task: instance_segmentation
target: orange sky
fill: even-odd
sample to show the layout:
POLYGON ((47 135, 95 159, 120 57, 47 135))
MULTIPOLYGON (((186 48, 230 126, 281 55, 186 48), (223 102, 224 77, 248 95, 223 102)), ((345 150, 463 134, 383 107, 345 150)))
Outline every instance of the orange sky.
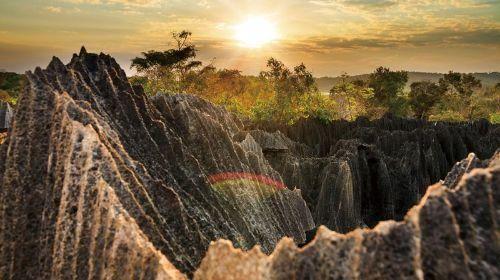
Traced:
POLYGON ((500 62, 500 1, 494 0, 278 0, 271 1, 199 0, 1 0, 0 5, 0 69, 22 72, 39 65, 45 67, 53 54, 66 61, 83 45, 91 52, 106 52, 115 56, 121 65, 129 71, 130 60, 142 51, 168 48, 169 34, 173 31, 187 29, 193 32, 194 40, 200 51, 199 58, 207 62, 215 58, 215 65, 219 67, 236 68, 253 75, 263 69, 266 58, 273 56, 289 64, 305 63, 316 76, 337 75, 344 71, 350 74, 366 73, 381 65, 393 68, 418 71, 443 72, 450 70, 469 72, 498 71, 500 62), (248 18, 264 18, 274 26, 278 35, 273 42, 265 44, 258 48, 243 48, 238 40, 237 27, 248 18))

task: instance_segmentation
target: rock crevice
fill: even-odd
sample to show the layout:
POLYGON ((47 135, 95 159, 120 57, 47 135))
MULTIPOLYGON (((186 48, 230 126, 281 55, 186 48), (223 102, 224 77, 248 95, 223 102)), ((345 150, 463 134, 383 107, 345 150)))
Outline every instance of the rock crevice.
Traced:
POLYGON ((498 258, 498 154, 489 161, 481 161, 474 154, 456 164, 446 178, 446 171, 473 151, 481 158, 489 158, 499 146, 499 127, 482 122, 467 124, 436 124, 390 118, 375 121, 335 122, 327 126, 308 120, 276 131, 269 127, 251 128, 223 109, 195 96, 181 95, 147 97, 141 88, 131 86, 124 72, 112 57, 104 54, 90 54, 83 48, 66 66, 55 57, 44 71, 39 68, 27 74, 27 84, 20 98, 5 142, 0 145, 0 279, 180 279, 193 276, 200 279, 283 278, 392 278, 403 275, 409 278, 435 278, 452 276, 498 278, 495 262, 498 258), (320 227, 313 241, 309 243, 319 224, 340 232, 354 231, 344 235, 320 227), (442 182, 426 191, 427 186, 443 178, 442 182), (355 228, 377 226, 372 230, 355 228), (404 216, 423 197, 421 203, 404 216), (379 223, 388 219, 401 220, 379 223))

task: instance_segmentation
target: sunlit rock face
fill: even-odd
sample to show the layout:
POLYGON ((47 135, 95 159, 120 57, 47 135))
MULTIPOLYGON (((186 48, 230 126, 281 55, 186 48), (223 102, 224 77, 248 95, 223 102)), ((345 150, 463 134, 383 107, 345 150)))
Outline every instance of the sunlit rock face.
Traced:
POLYGON ((425 193, 428 186, 444 178, 455 163, 466 157, 468 153, 473 152, 481 158, 490 158, 500 145, 500 127, 484 121, 458 124, 448 123, 434 123, 416 120, 405 120, 388 116, 372 122, 361 118, 354 122, 337 121, 327 124, 311 119, 301 121, 292 126, 282 126, 270 124, 256 126, 269 132, 264 132, 259 130, 251 131, 254 138, 263 148, 264 154, 275 170, 281 174, 287 186, 300 188, 317 225, 324 225, 333 230, 347 232, 358 227, 373 227, 380 221, 389 219, 402 220, 408 209, 417 203, 425 193))
POLYGON ((490 161, 480 162, 473 154, 452 169, 445 182, 454 181, 448 185, 441 183, 431 186, 419 204, 411 209, 402 222, 388 221, 381 222, 373 229, 358 229, 347 234, 339 234, 321 226, 314 240, 303 248, 299 248, 289 239, 283 239, 270 256, 265 255, 257 247, 247 253, 235 248, 227 241, 219 241, 212 244, 199 269, 195 274, 195 279, 388 279, 498 279, 500 275, 498 260, 500 256, 500 246, 498 238, 500 191, 500 150, 490 161), (465 168, 471 164, 481 168, 465 168))
POLYGON ((90 54, 83 49, 67 66, 55 57, 45 71, 39 68, 27 74, 28 84, 20 98, 10 133, 0 152, 0 279, 132 278, 137 279, 167 278, 183 277, 179 270, 189 275, 198 266, 210 242, 222 238, 231 240, 235 246, 247 249, 258 243, 269 254, 281 238, 288 235, 298 243, 305 241, 305 232, 315 227, 310 213, 299 192, 285 187, 279 174, 271 168, 253 137, 242 131, 241 123, 223 110, 197 98, 186 96, 159 97, 148 99, 140 88, 132 88, 123 71, 112 57, 102 54, 90 54))
POLYGON ((111 56, 91 54, 83 50, 66 65, 55 57, 45 71, 39 68, 27 75, 28 83, 20 98, 6 141, 0 147, 0 279, 181 279, 192 277, 200 279, 338 279, 391 279, 403 275, 409 278, 451 278, 458 275, 468 278, 498 278, 498 218, 499 154, 489 161, 478 160, 490 157, 499 146, 499 128, 484 122, 469 124, 437 124, 388 118, 377 121, 337 122, 327 125, 309 120, 276 131, 270 126, 262 130, 251 128, 223 109, 197 97, 185 95, 147 97, 140 87, 131 87, 122 69, 111 56), (407 210, 420 201, 401 222, 387 221, 376 226, 379 221, 393 218, 402 220, 407 210), (320 227, 314 240, 315 229, 321 225, 340 232, 354 231, 344 235, 320 227), (441 183, 426 192, 427 186, 441 179, 441 183), (376 229, 353 229, 368 226, 376 229))
POLYGON ((0 132, 2 132, 8 129, 10 126, 11 118, 12 120, 13 111, 9 103, 0 101, 0 132))

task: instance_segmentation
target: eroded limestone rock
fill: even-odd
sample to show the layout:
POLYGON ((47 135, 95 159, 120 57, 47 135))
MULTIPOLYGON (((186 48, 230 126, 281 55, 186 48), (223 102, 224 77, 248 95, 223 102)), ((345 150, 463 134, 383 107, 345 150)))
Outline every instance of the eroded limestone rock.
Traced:
POLYGON ((378 121, 334 122, 328 127, 302 123, 279 132, 250 129, 225 110, 197 97, 186 95, 147 97, 140 87, 131 87, 122 68, 110 56, 91 54, 82 49, 67 66, 55 57, 45 70, 38 68, 27 76, 27 86, 21 95, 6 142, 0 145, 0 279, 181 279, 194 276, 200 279, 302 279, 345 278, 349 279, 412 278, 474 277, 498 278, 498 236, 498 154, 488 161, 481 161, 473 155, 456 165, 441 184, 431 188, 417 207, 413 208, 402 222, 386 221, 371 230, 354 229, 360 227, 374 226, 381 220, 403 217, 407 209, 418 202, 430 183, 443 178, 454 163, 475 150, 480 158, 488 158, 498 146, 499 127, 482 122, 471 124, 433 124, 387 118, 378 121), (306 244, 320 223, 342 232, 353 231, 344 235, 320 227, 313 242, 306 244), (228 240, 215 242, 207 253, 210 242, 223 239, 228 240))
POLYGON ((500 275, 498 260, 500 256, 500 243, 498 239, 498 207, 500 187, 500 150, 484 168, 472 169, 461 175, 456 186, 452 189, 440 183, 430 187, 421 202, 410 210, 402 222, 386 221, 380 223, 373 229, 358 229, 347 234, 338 234, 321 225, 314 240, 302 248, 298 248, 291 240, 285 238, 278 245, 275 251, 269 256, 261 253, 257 247, 246 253, 233 248, 230 243, 223 241, 213 242, 195 275, 195 279, 225 279, 227 275, 233 279, 425 279, 498 279, 500 275))
POLYGON ((243 133, 241 123, 223 110, 201 99, 188 96, 158 97, 150 100, 140 88, 132 88, 120 66, 108 55, 89 54, 83 49, 67 66, 55 57, 45 71, 39 68, 27 74, 28 84, 20 98, 9 136, 0 149, 0 279, 55 278, 135 278, 140 276, 149 279, 156 275, 168 275, 174 266, 184 273, 190 274, 196 269, 210 242, 222 238, 230 240, 238 247, 248 249, 257 244, 269 254, 282 237, 289 236, 299 243, 305 241, 305 231, 315 227, 311 215, 299 192, 284 187, 280 175, 269 165, 257 143, 248 135, 245 140, 237 140, 235 135, 243 133))
MULTIPOLYGON (((405 120, 388 116, 380 120, 370 121, 361 118, 354 122, 337 121, 327 124, 312 119, 302 120, 292 126, 281 126, 274 124, 261 124, 256 127, 265 129, 269 132, 256 130, 251 132, 257 142, 264 147, 268 146, 277 147, 276 141, 286 148, 264 150, 264 154, 275 170, 281 174, 287 186, 301 189, 303 195, 312 213, 316 223, 340 232, 347 232, 358 227, 373 227, 380 221, 390 219, 401 220, 410 208, 418 203, 425 193, 428 186, 444 178, 456 162, 465 158, 467 154, 473 152, 483 159, 491 157, 500 144, 500 126, 481 121, 470 123, 434 123, 417 120, 405 120)), ((466 170, 476 167, 477 158, 472 163, 461 163, 466 170)), ((450 175, 444 184, 450 184, 461 174, 458 170, 454 180, 450 175)))
POLYGON ((13 111, 9 103, 0 101, 0 133, 4 132, 6 130, 10 127, 11 119, 12 119, 13 111))

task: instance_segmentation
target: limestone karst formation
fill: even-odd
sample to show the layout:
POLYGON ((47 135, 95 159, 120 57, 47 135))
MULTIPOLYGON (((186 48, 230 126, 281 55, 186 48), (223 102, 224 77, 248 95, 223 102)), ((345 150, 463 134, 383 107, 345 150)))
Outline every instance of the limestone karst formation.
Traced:
POLYGON ((0 101, 0 132, 4 132, 10 125, 10 124, 12 117, 13 114, 11 106, 10 107, 9 103, 0 101))
POLYGON ((466 157, 472 151, 480 158, 489 158, 500 145, 500 128, 496 125, 492 125, 485 121, 459 125, 448 123, 434 123, 417 120, 405 120, 388 116, 375 121, 360 119, 354 122, 338 121, 328 124, 308 119, 291 126, 263 125, 258 126, 268 131, 251 130, 250 133, 262 147, 265 156, 273 168, 281 174, 286 185, 295 186, 302 190, 302 195, 309 206, 316 224, 341 232, 347 232, 361 226, 373 227, 381 220, 393 219, 401 220, 411 206, 417 204, 424 194, 428 186, 444 178, 454 163, 466 157))
POLYGON ((300 249, 288 238, 283 239, 270 256, 264 254, 256 247, 247 253, 235 248, 227 241, 218 241, 212 244, 200 267, 195 274, 195 279, 445 279, 498 279, 500 275, 499 265, 500 247, 498 235, 500 192, 500 150, 491 160, 481 162, 472 154, 453 168, 444 181, 430 187, 421 202, 409 211, 402 222, 388 221, 381 222, 373 229, 358 229, 344 235, 329 230, 325 227, 320 227, 314 240, 300 249))
POLYGON ((120 66, 108 55, 87 53, 83 48, 66 66, 55 57, 45 71, 39 68, 27 74, 27 85, 20 97, 7 139, 0 147, 0 279, 180 279, 192 277, 201 279, 296 278, 358 278, 396 275, 440 277, 457 273, 465 278, 499 276, 494 263, 498 256, 497 221, 498 154, 490 161, 481 161, 472 155, 457 165, 441 184, 430 189, 417 207, 412 209, 402 222, 384 222, 372 230, 358 230, 341 236, 320 226, 316 239, 309 241, 320 224, 343 233, 358 227, 372 227, 384 219, 400 219, 426 192, 427 186, 444 178, 455 163, 474 151, 482 160, 491 157, 500 145, 500 127, 484 122, 465 124, 434 124, 388 117, 378 121, 336 122, 328 126, 309 120, 288 128, 270 125, 248 125, 219 107, 191 95, 146 96, 140 87, 132 87, 120 66), (250 249, 259 246, 247 253, 233 248, 250 249))

